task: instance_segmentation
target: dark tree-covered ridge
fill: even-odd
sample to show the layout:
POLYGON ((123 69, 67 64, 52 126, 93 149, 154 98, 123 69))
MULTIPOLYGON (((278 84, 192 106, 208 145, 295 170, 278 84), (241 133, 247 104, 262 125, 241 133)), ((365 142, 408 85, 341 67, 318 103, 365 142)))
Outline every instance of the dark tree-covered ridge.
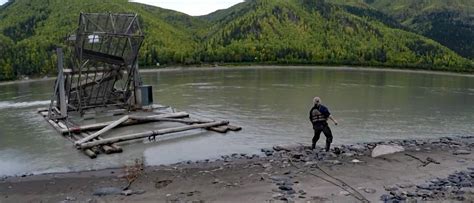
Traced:
MULTIPOLYGON (((205 16, 195 17, 174 11, 136 3, 131 3, 126 0, 82 0, 13 0, 0 8, 0 80, 9 80, 24 76, 40 76, 54 73, 56 57, 54 51, 56 46, 64 46, 64 39, 76 28, 80 12, 138 13, 143 31, 146 37, 140 53, 139 64, 145 66, 183 64, 220 63, 260 63, 283 64, 321 64, 383 66, 458 71, 473 71, 473 62, 460 56, 442 44, 451 42, 436 41, 415 33, 413 28, 393 18, 391 14, 379 11, 363 2, 364 6, 356 6, 321 0, 248 0, 225 10, 221 10, 205 16)), ((451 34, 440 31, 432 35, 451 34)), ((445 29, 451 29, 447 24, 445 29)))

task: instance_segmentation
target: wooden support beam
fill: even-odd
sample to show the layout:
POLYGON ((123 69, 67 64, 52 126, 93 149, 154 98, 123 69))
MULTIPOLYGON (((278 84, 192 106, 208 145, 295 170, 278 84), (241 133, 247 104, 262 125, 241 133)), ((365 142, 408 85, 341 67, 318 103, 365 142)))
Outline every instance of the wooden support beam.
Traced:
POLYGON ((215 122, 200 124, 190 125, 186 126, 171 128, 159 130, 150 131, 139 133, 128 135, 117 137, 109 138, 97 141, 90 142, 81 144, 80 147, 81 149, 85 149, 93 147, 99 145, 109 144, 126 141, 145 138, 147 137, 179 132, 200 128, 206 128, 224 125, 226 125, 230 122, 226 121, 217 121, 219 122, 215 122))
MULTIPOLYGON (((114 122, 103 122, 105 123, 100 123, 75 127, 71 127, 68 129, 63 130, 59 130, 59 132, 63 133, 63 134, 71 132, 76 132, 89 131, 98 130, 103 128, 109 125, 114 122)), ((162 114, 158 115, 154 115, 154 117, 167 118, 177 118, 188 117, 189 115, 188 113, 184 112, 178 112, 176 113, 162 114)), ((125 126, 150 122, 153 122, 151 121, 145 121, 129 120, 127 121, 122 123, 118 126, 125 126)))
POLYGON ((113 122, 97 132, 93 133, 93 134, 86 137, 82 139, 75 142, 75 145, 80 145, 88 141, 98 137, 99 136, 124 122, 128 120, 129 118, 129 116, 124 116, 118 120, 113 122))
MULTIPOLYGON (((92 159, 95 159, 97 157, 97 153, 95 152, 91 149, 83 149, 82 152, 87 156, 92 159)), ((74 143, 76 141, 82 138, 80 135, 76 134, 71 134, 70 141, 74 143)))
POLYGON ((159 121, 172 122, 176 122, 188 124, 194 124, 198 123, 199 124, 204 123, 208 123, 212 121, 193 120, 186 120, 170 118, 166 118, 155 116, 130 116, 129 118, 133 120, 142 121, 155 121, 155 122, 159 121))

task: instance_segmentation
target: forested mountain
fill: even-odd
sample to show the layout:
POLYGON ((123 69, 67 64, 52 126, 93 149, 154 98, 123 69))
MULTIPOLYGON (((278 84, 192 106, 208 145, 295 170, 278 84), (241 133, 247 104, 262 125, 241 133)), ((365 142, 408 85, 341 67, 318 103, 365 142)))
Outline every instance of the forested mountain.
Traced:
POLYGON ((223 62, 238 63, 242 62, 263 63, 349 64, 422 68, 461 71, 473 71, 473 62, 461 57, 449 49, 430 39, 410 32, 410 27, 391 18, 392 14, 379 12, 366 2, 354 0, 362 5, 348 6, 322 0, 247 0, 228 9, 217 11, 206 16, 194 17, 174 11, 136 3, 130 3, 126 0, 13 0, 0 8, 0 80, 14 79, 22 75, 41 75, 55 73, 55 46, 62 46, 64 38, 73 32, 80 12, 135 12, 139 14, 142 28, 146 36, 140 55, 140 65, 169 64, 191 64, 223 62))
POLYGON ((408 28, 427 37, 437 41, 465 57, 474 59, 474 0, 328 0, 331 2, 345 5, 349 5, 353 7, 372 8, 382 12, 390 16, 408 28))
POLYGON ((199 46, 192 36, 194 31, 207 24, 200 20, 181 13, 141 4, 130 3, 126 0, 80 0, 16 0, 0 9, 0 62, 0 79, 12 79, 22 75, 42 75, 55 72, 55 55, 54 50, 56 46, 63 44, 65 37, 72 33, 77 26, 79 13, 84 12, 134 12, 139 13, 142 29, 146 34, 146 39, 142 47, 140 62, 144 64, 154 64, 159 61, 163 63, 175 62, 180 63, 184 62, 186 57, 191 56, 199 46))

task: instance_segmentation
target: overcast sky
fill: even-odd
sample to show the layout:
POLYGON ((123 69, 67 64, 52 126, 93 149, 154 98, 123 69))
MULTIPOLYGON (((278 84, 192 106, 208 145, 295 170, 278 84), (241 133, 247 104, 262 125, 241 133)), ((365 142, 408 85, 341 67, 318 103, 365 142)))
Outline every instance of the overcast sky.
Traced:
MULTIPOLYGON (((130 0, 130 1, 143 3, 178 11, 191 15, 204 15, 212 12, 216 10, 221 9, 227 8, 238 3, 243 2, 243 0, 130 0)), ((4 4, 8 0, 0 0, 0 4, 4 4)))

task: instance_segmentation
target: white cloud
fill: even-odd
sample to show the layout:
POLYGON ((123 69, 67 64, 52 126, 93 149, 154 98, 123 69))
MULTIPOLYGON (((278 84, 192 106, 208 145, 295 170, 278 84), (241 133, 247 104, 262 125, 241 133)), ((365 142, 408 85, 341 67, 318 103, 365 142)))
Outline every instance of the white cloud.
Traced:
POLYGON ((241 2, 244 0, 129 0, 132 2, 138 2, 151 5, 157 6, 163 8, 179 11, 193 16, 200 15, 204 15, 210 13, 219 9, 224 9, 241 2))

